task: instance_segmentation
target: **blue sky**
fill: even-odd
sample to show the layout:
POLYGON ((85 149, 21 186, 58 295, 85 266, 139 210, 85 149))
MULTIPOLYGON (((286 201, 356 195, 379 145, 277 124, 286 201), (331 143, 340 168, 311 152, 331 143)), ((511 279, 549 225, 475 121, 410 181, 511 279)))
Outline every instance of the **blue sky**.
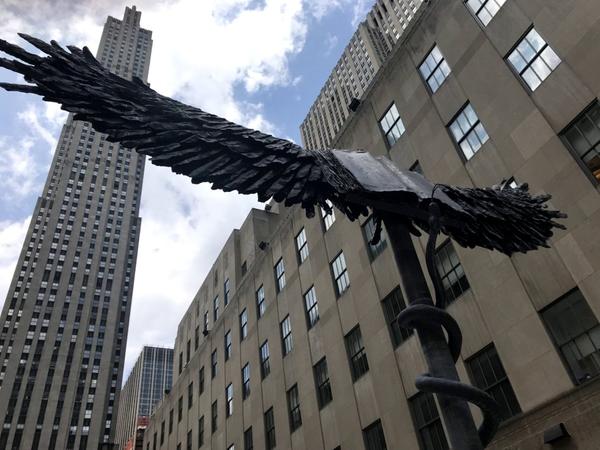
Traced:
MULTIPOLYGON (((249 126, 300 142, 299 125, 356 28, 372 4, 369 0, 140 0, 135 3, 142 12, 142 26, 153 30, 153 49, 149 81, 159 92, 249 126)), ((252 207, 262 207, 254 197, 216 192, 204 185, 193 186, 184 178, 147 163, 141 205, 142 226, 126 360, 126 373, 144 344, 172 346, 180 319, 233 228, 238 227, 252 207)), ((0 303, 4 300, 35 202, 42 189, 61 128, 66 116, 56 105, 46 104, 36 97, 0 91, 0 303)), ((0 38, 22 43, 15 33, 21 31, 65 44, 86 45, 95 53, 107 15, 121 18, 125 7, 132 4, 117 0, 88 0, 74 3, 69 0, 0 0, 0 38)), ((16 77, 0 68, 0 81, 14 82, 16 77)))

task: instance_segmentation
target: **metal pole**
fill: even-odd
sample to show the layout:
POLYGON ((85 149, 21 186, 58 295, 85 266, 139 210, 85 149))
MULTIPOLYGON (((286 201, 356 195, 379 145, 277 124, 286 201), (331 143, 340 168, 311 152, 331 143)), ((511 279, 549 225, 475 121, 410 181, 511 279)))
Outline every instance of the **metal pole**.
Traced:
MULTIPOLYGON (((382 214, 383 219, 399 270, 401 280, 407 299, 408 305, 434 305, 418 258, 407 225, 396 217, 382 214)), ((445 424, 451 448, 455 450, 482 450, 483 447, 469 407, 466 401, 458 397, 438 393, 437 396, 440 406, 442 417, 445 424)), ((441 326, 433 323, 420 323, 416 329, 428 367, 430 377, 458 383, 460 382, 453 358, 441 326)))

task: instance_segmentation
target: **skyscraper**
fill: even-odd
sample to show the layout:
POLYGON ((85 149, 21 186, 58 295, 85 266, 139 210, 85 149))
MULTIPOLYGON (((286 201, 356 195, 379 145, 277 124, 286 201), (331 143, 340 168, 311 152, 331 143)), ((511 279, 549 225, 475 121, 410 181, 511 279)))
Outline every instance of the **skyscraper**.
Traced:
MULTIPOLYGON (((121 384, 140 226, 139 206, 145 159, 117 144, 107 142, 104 135, 94 132, 89 123, 74 121, 70 114, 63 128, 42 194, 37 200, 32 218, 0 318, 0 421, 0 448, 49 449, 96 448, 114 438, 114 420, 118 405, 118 390, 121 384)), ((150 31, 140 28, 141 12, 126 7, 122 21, 109 16, 104 28, 97 56, 103 65, 119 76, 130 78, 135 75, 147 81, 152 43, 150 31)))
POLYGON ((368 14, 366 20, 360 23, 317 97, 300 127, 302 141, 304 146, 309 149, 322 148, 329 148, 346 123, 355 104, 356 99, 360 100, 377 73, 390 55, 396 44, 422 4, 422 0, 378 0, 368 14))
POLYGON ((120 449, 129 448, 125 445, 131 441, 135 441, 137 428, 147 422, 155 407, 162 399, 166 391, 171 389, 173 378, 173 349, 145 346, 139 356, 120 393, 119 406, 116 429, 116 442, 120 449))

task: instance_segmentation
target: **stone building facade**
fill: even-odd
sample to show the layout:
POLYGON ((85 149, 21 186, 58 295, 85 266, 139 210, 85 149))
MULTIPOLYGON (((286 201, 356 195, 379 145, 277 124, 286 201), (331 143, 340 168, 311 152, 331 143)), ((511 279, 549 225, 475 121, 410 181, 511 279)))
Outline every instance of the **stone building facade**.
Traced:
MULTIPOLYGON (((532 450, 573 448, 591 450, 600 448, 600 202, 599 191, 600 79, 597 75, 599 57, 600 3, 586 0, 430 0, 403 36, 331 146, 338 148, 362 148, 390 158, 403 170, 419 170, 435 182, 466 186, 490 186, 504 180, 517 184, 527 182, 532 192, 552 194, 552 206, 568 214, 565 231, 557 231, 549 248, 510 257, 480 249, 469 250, 440 238, 437 254, 438 266, 451 302, 447 308, 460 324, 465 338, 457 368, 462 379, 490 392, 501 404, 504 421, 490 448, 532 450)), ((417 392, 413 380, 427 370, 415 334, 397 327, 394 318, 405 307, 397 269, 387 241, 374 247, 367 243, 374 229, 368 217, 352 224, 339 214, 307 219, 302 210, 273 204, 264 211, 254 210, 229 239, 179 325, 175 348, 174 387, 150 419, 144 449, 405 449, 437 450, 449 448, 434 397, 417 392)), ((413 239, 422 259, 425 241, 413 239)))

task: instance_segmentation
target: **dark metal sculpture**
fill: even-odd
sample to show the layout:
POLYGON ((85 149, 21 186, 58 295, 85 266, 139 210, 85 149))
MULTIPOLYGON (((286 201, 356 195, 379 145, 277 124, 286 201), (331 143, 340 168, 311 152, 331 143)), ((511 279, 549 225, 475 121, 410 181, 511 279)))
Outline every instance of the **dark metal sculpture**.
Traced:
POLYGON ((151 157, 152 164, 170 167, 174 172, 190 176, 193 183, 210 182, 213 188, 249 194, 256 193, 262 202, 271 198, 288 206, 299 204, 313 217, 317 205, 329 211, 328 199, 352 221, 373 209, 378 221, 377 240, 383 220, 393 247, 409 306, 400 316, 400 323, 417 330, 430 372, 416 380, 418 389, 437 394, 452 448, 474 450, 483 448, 492 438, 498 424, 495 401, 485 392, 460 382, 454 365, 460 355, 462 338, 458 324, 444 309, 444 291, 434 262, 436 238, 441 231, 465 247, 481 247, 509 254, 546 247, 554 228, 565 228, 554 220, 565 216, 546 207, 549 195, 531 196, 525 186, 513 190, 504 186, 493 188, 461 188, 431 183, 418 173, 401 171, 386 158, 374 157, 365 151, 306 150, 291 142, 249 129, 158 94, 138 79, 129 81, 112 74, 95 59, 88 49, 69 46, 67 51, 53 41, 49 44, 27 35, 20 36, 48 56, 38 56, 0 39, 0 50, 19 60, 0 59, 0 66, 21 74, 30 85, 0 83, 5 90, 38 94, 48 101, 58 102, 78 120, 89 121, 97 131, 107 134, 107 139, 151 157), (429 233, 426 255, 427 268, 434 285, 437 303, 433 303, 410 236, 419 233, 417 227, 429 233), (478 434, 466 401, 474 403, 484 411, 484 420, 478 434))

